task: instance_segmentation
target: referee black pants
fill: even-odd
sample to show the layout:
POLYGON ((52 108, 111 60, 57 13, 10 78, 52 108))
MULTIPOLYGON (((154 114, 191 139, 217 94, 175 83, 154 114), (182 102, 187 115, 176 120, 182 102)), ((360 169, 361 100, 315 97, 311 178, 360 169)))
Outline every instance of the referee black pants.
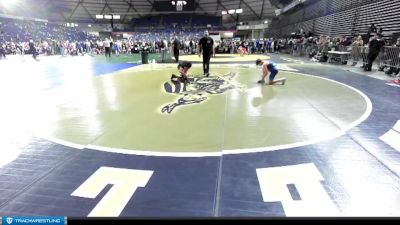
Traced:
POLYGON ((209 54, 203 54, 203 67, 204 75, 209 74, 209 67, 211 55, 209 54))
POLYGON ((179 50, 177 51, 174 50, 174 55, 176 63, 177 62, 179 61, 179 50))
POLYGON ((373 63, 379 54, 379 52, 369 52, 367 56, 367 58, 368 62, 367 60, 366 70, 371 71, 373 63))

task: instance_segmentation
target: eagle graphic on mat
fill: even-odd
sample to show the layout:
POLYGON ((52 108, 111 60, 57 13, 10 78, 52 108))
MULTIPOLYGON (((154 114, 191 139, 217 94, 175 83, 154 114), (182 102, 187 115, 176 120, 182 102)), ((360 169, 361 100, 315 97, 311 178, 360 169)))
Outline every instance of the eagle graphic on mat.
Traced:
POLYGON ((200 103, 206 100, 210 94, 211 95, 222 94, 229 90, 238 88, 242 91, 245 87, 241 84, 237 83, 233 78, 238 74, 234 72, 230 72, 222 76, 199 77, 195 77, 189 78, 187 82, 183 82, 172 80, 164 83, 164 90, 168 93, 179 95, 179 99, 175 103, 171 103, 162 107, 161 112, 164 113, 172 113, 176 107, 200 103))

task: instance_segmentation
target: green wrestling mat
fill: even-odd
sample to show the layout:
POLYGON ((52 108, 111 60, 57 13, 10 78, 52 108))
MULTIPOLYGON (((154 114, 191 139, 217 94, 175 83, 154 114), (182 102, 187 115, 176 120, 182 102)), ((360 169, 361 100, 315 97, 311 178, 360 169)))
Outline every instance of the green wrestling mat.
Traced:
POLYGON ((79 144, 84 147, 135 150, 150 154, 157 152, 162 154, 177 153, 219 154, 224 150, 238 150, 245 151, 257 148, 272 150, 330 138, 342 134, 347 129, 355 125, 368 111, 368 102, 363 94, 352 88, 330 80, 290 72, 280 71, 276 79, 287 77, 286 85, 267 86, 255 83, 260 77, 260 71, 254 67, 211 65, 211 77, 197 76, 203 73, 200 65, 194 65, 190 72, 194 78, 191 83, 185 86, 181 83, 174 83, 170 81, 171 74, 177 73, 176 65, 162 65, 156 64, 140 66, 101 76, 81 78, 79 85, 75 83, 52 90, 45 96, 50 96, 52 104, 47 103, 41 110, 44 119, 36 129, 42 135, 68 143, 79 144))

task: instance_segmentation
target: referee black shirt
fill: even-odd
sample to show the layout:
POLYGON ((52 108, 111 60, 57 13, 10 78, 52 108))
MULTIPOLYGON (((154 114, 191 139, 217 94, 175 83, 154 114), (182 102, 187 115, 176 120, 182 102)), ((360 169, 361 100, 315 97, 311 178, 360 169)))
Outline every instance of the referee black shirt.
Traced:
POLYGON ((203 54, 204 55, 212 55, 213 53, 213 48, 214 42, 212 38, 210 37, 202 37, 199 42, 200 47, 203 54))

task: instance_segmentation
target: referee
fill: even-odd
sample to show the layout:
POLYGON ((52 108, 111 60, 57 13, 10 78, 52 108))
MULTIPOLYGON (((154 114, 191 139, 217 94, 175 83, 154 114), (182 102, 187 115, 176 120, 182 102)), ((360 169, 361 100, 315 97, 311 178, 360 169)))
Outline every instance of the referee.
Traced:
POLYGON ((201 38, 198 45, 199 47, 199 57, 201 57, 201 52, 203 55, 203 68, 204 74, 207 78, 209 75, 209 69, 210 59, 213 54, 214 48, 213 49, 214 42, 212 38, 210 37, 209 36, 209 32, 206 30, 204 33, 204 37, 201 38))
POLYGON ((173 42, 173 52, 175 59, 175 60, 178 64, 179 58, 180 42, 181 41, 179 41, 177 36, 175 36, 175 38, 173 42))

